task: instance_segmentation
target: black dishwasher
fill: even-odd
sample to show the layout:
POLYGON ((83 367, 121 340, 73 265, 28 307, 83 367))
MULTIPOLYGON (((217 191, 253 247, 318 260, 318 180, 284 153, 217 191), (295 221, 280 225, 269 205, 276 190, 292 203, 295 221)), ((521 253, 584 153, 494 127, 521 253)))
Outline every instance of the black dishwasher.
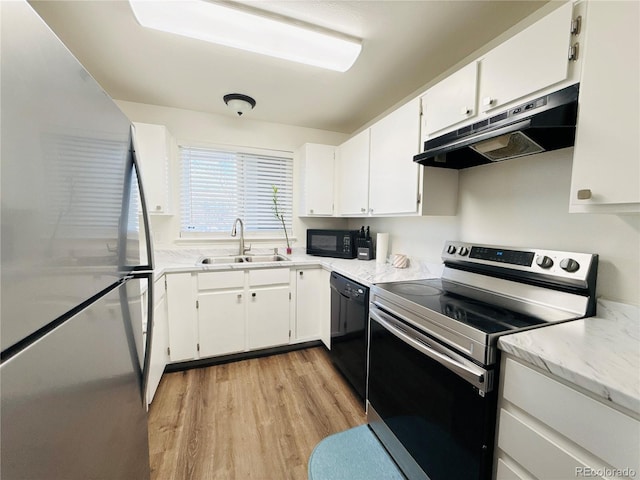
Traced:
POLYGON ((332 271, 330 280, 331 290, 331 344, 330 357, 333 363, 348 381, 356 392, 364 401, 366 397, 366 367, 368 328, 369 288, 332 271))

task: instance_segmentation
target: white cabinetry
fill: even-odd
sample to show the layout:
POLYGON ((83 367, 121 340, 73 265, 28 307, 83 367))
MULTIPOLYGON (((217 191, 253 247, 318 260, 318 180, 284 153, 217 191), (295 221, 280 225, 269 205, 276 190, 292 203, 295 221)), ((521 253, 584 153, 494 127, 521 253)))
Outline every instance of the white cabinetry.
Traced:
POLYGON ((429 135, 477 116, 477 98, 478 62, 474 61, 430 88, 422 98, 423 120, 423 133, 429 135))
POLYGON ((176 362, 196 359, 198 355, 197 349, 198 339, 198 333, 197 318, 195 306, 195 280, 191 273, 166 274, 167 288, 167 310, 168 318, 169 354, 171 362, 176 362))
POLYGON ((640 59, 640 3, 623 1, 600 2, 596 1, 588 3, 588 14, 585 31, 585 44, 579 102, 579 114, 574 152, 570 204, 570 212, 616 213, 640 211, 640 143, 638 139, 640 128, 640 59))
POLYGON ((397 109, 377 122, 370 129, 369 192, 369 213, 376 215, 409 214, 418 212, 418 203, 420 166, 413 162, 413 157, 420 152, 420 100, 416 98, 397 109))
POLYGON ((565 80, 568 76, 569 66, 568 52, 571 39, 571 27, 573 3, 567 2, 559 8, 492 50, 481 59, 479 92, 480 108, 483 112, 491 110, 565 80))
POLYGON ((505 355, 502 366, 502 394, 500 400, 496 463, 496 478, 500 480, 514 478, 531 479, 570 478, 583 477, 604 478, 587 472, 602 472, 613 469, 630 469, 640 472, 640 423, 637 419, 613 408, 505 355))
POLYGON ((446 171, 442 169, 426 169, 413 162, 413 157, 420 152, 420 98, 415 98, 383 118, 368 129, 353 137, 337 148, 336 163, 337 178, 339 182, 337 194, 337 214, 343 216, 357 216, 454 215, 456 210, 458 175, 456 171, 446 171))
POLYGON ((338 182, 337 202, 338 214, 344 216, 360 216, 367 215, 369 210, 369 168, 370 130, 367 129, 348 140, 336 149, 336 177, 338 182))
POLYGON ((153 214, 171 214, 170 182, 169 169, 173 140, 165 126, 142 123, 134 123, 135 145, 148 211, 153 214))
POLYGON ((334 169, 335 147, 328 145, 306 143, 296 153, 296 159, 300 166, 300 189, 299 216, 331 216, 334 212, 334 169))
POLYGON ((296 270, 296 292, 295 341, 300 342, 315 340, 320 339, 323 317, 323 303, 331 301, 324 294, 322 282, 323 280, 322 269, 310 267, 296 270))
POLYGON ((248 338, 248 349, 256 349, 288 344, 290 339, 290 271, 286 268, 279 269, 249 270, 248 338))
POLYGON ((198 275, 197 311, 199 335, 199 357, 206 357, 245 351, 245 311, 246 297, 244 289, 244 271, 230 271, 228 272, 220 272, 202 273, 198 275))
POLYGON ((153 323, 149 370, 147 389, 147 404, 151 404, 160 381, 165 367, 169 360, 169 356, 167 351, 168 345, 167 307, 166 298, 166 277, 164 276, 154 282, 153 289, 154 300, 153 315, 153 323))

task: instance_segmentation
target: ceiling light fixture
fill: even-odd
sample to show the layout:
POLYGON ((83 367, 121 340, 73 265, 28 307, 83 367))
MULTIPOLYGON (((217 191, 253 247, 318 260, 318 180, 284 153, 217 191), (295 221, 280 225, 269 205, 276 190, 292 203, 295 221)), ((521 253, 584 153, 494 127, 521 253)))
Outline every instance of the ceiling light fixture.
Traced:
POLYGON ((142 26, 253 52, 341 72, 347 71, 357 59, 362 47, 360 40, 286 18, 240 6, 231 6, 228 2, 224 4, 198 0, 180 1, 157 1, 129 0, 135 17, 142 26))
POLYGON ((251 97, 243 94, 235 93, 224 95, 223 99, 226 105, 228 105, 238 116, 242 116, 245 112, 253 109, 256 105, 256 101, 251 97))

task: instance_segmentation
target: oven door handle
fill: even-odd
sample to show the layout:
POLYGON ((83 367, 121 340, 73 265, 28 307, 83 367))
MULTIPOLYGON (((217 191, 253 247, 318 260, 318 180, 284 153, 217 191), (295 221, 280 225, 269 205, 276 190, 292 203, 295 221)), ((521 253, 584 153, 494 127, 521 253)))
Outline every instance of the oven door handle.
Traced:
POLYGON ((436 351, 430 346, 395 326, 383 317, 389 318, 393 321, 392 317, 377 309, 370 308, 369 315, 383 327, 398 338, 445 367, 478 388, 482 396, 491 388, 488 381, 488 372, 478 367, 466 365, 443 353, 436 351))

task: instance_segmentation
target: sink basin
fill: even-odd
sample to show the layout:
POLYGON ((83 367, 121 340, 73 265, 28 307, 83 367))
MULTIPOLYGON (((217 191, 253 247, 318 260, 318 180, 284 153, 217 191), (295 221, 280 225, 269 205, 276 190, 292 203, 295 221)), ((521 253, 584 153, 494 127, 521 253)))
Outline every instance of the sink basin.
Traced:
POLYGON ((241 263, 245 262, 246 257, 236 256, 224 256, 220 257, 205 257, 199 260, 197 264, 224 264, 237 263, 241 263))
POLYGON ((245 261, 252 263, 267 262, 288 261, 288 258, 281 255, 253 255, 245 257, 245 261))
POLYGON ((221 264, 250 263, 262 263, 269 262, 288 261, 289 259, 284 256, 271 254, 273 255, 258 255, 236 256, 202 257, 197 263, 202 265, 221 264))

